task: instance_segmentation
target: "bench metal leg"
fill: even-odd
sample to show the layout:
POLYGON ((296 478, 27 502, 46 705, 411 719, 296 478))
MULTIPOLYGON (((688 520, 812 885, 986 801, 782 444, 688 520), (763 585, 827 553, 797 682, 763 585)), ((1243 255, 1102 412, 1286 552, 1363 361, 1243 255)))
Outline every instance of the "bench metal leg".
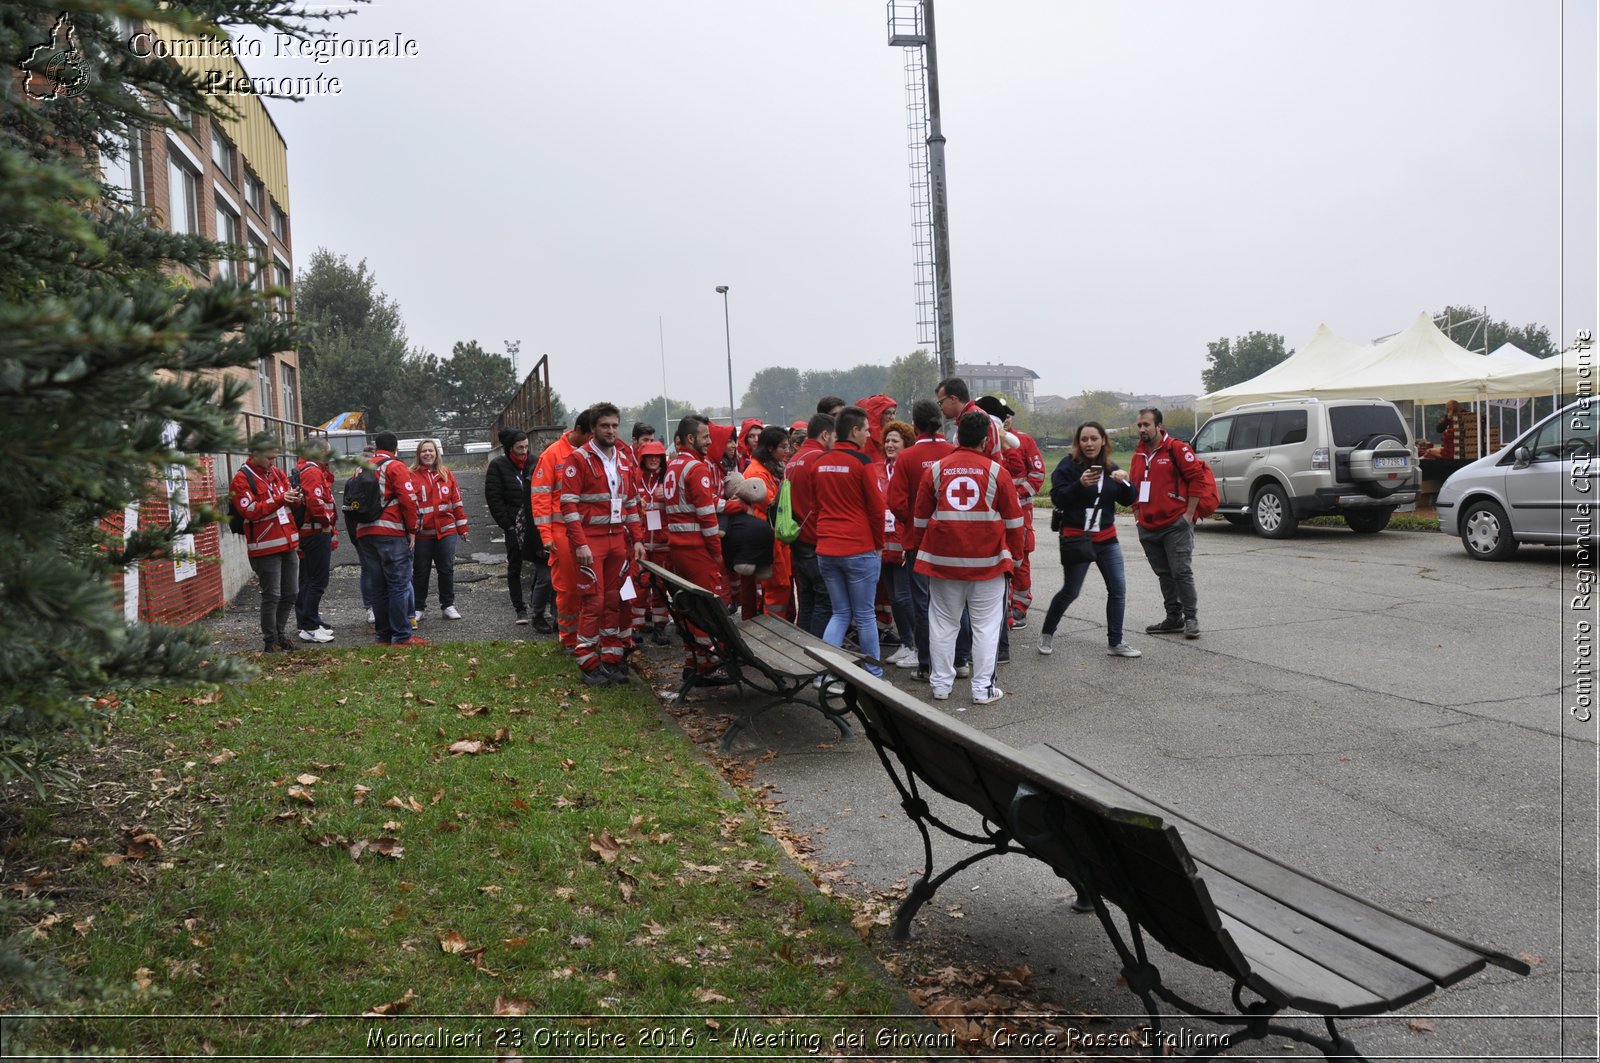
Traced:
MULTIPOLYGON (((769 710, 783 704, 792 704, 815 708, 795 696, 804 691, 806 684, 802 684, 791 691, 780 693, 769 701, 742 714, 731 724, 722 737, 720 748, 724 755, 731 750, 733 738, 757 717, 769 710)), ((848 720, 828 711, 823 701, 823 716, 834 724, 842 739, 849 739, 852 735, 848 720)), ((741 692, 748 684, 743 676, 730 668, 730 672, 736 676, 741 692)), ((753 691, 759 688, 751 687, 753 691)))

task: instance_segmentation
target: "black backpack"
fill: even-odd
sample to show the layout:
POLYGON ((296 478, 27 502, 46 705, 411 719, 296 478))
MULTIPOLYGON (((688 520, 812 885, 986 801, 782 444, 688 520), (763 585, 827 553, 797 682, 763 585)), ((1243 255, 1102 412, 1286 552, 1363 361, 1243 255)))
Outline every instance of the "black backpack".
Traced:
POLYGON ((359 523, 367 523, 377 519, 387 504, 384 500, 381 477, 384 468, 389 462, 397 459, 390 458, 378 463, 375 468, 361 468, 345 482, 343 490, 343 510, 350 518, 359 523))
MULTIPOLYGON (((229 530, 236 534, 242 536, 246 534, 245 517, 237 508, 230 493, 227 509, 229 530)), ((246 465, 241 467, 250 482, 252 494, 259 489, 259 480, 246 465)))

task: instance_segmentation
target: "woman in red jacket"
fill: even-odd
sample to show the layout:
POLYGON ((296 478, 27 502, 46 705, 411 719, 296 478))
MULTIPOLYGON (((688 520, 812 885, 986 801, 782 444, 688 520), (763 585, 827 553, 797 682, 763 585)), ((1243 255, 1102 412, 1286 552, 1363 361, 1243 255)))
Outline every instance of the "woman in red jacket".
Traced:
POLYGON ((426 510, 416 540, 413 559, 413 583, 416 610, 419 615, 426 610, 431 572, 436 568, 439 575, 439 601, 446 619, 457 620, 463 618, 455 606, 454 564, 458 542, 468 537, 468 522, 456 477, 441 460, 434 440, 424 440, 416 447, 413 471, 419 494, 427 498, 422 504, 426 510))
MULTIPOLYGON (((637 450, 639 487, 643 542, 647 561, 671 571, 668 540, 665 524, 666 489, 665 485, 666 449, 663 443, 652 440, 640 444, 637 450)), ((666 588, 661 582, 646 573, 640 580, 639 607, 635 612, 638 622, 637 629, 641 638, 645 628, 649 628, 652 644, 668 645, 665 630, 670 617, 666 588)))
MULTIPOLYGON (((904 566, 903 531, 896 526, 896 519, 886 506, 884 518, 884 548, 881 555, 880 598, 887 601, 896 631, 901 643, 899 650, 885 660, 885 664, 908 668, 917 667, 909 571, 904 566)), ((914 428, 903 421, 891 420, 883 427, 881 447, 885 460, 881 466, 880 485, 886 500, 896 472, 896 456, 915 440, 914 428)))

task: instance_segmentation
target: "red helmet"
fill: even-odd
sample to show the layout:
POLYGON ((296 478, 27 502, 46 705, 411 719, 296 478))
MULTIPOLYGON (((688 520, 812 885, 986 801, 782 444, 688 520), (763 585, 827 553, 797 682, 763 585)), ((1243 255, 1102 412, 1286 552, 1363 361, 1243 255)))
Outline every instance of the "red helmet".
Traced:
POLYGON ((667 453, 665 445, 657 440, 650 440, 640 445, 637 451, 637 455, 641 460, 648 456, 658 456, 665 458, 667 453))

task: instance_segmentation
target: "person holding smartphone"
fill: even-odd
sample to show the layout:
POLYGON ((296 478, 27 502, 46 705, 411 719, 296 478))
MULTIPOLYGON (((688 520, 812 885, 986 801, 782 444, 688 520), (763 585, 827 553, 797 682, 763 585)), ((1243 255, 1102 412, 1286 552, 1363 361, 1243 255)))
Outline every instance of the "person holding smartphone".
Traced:
POLYGON ((1116 505, 1133 503, 1135 494, 1127 473, 1111 460, 1110 440, 1103 426, 1093 421, 1078 425, 1071 450, 1052 473, 1051 500, 1060 514, 1060 553, 1065 577, 1063 586, 1050 600, 1037 648, 1041 654, 1053 653, 1053 636, 1067 608, 1078 598, 1091 565, 1098 567, 1107 590, 1106 612, 1108 655, 1131 658, 1140 656, 1142 652, 1123 641, 1126 588, 1124 563, 1115 525, 1116 505))

